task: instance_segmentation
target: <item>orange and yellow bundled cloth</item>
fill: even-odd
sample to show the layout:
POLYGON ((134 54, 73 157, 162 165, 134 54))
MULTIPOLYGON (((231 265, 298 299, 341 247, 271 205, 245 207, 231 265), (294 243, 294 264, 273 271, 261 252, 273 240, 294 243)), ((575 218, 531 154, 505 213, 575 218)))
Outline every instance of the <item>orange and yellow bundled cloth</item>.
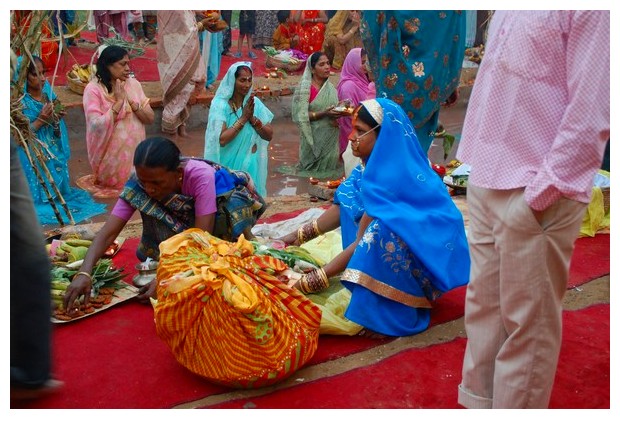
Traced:
POLYGON ((281 260, 268 256, 255 255, 252 244, 241 235, 236 243, 219 239, 200 229, 191 228, 160 243, 160 258, 157 274, 157 302, 154 307, 157 335, 167 343, 178 362, 193 372, 215 383, 240 388, 254 388, 273 384, 289 376, 306 363, 316 352, 322 311, 295 288, 290 288, 275 276, 289 268, 281 260))

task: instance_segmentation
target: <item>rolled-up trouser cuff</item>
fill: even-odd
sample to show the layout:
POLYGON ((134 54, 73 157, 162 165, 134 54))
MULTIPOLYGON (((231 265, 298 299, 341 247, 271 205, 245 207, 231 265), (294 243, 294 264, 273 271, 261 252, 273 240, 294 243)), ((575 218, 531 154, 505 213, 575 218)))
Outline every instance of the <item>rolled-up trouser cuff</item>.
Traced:
POLYGON ((471 409, 491 409, 493 406, 493 400, 490 398, 486 398, 478 396, 465 389, 461 383, 458 387, 458 403, 466 408, 471 409))

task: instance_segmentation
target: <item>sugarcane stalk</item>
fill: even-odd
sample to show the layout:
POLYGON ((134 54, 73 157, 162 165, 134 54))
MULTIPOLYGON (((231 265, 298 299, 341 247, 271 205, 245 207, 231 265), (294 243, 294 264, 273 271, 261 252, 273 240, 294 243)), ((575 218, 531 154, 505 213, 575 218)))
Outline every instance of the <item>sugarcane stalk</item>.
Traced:
MULTIPOLYGON (((18 142, 22 147, 35 174, 39 183, 43 189, 48 200, 60 225, 64 227, 65 223, 57 207, 55 198, 53 198, 48 185, 56 195, 70 222, 73 226, 75 223, 72 214, 54 180, 45 162, 44 156, 40 148, 35 145, 29 145, 27 141, 31 141, 42 143, 30 132, 29 138, 25 137, 22 132, 13 122, 13 116, 11 125, 18 135, 18 142), (33 162, 32 151, 39 163, 33 162), (47 178, 48 182, 45 182, 43 175, 47 178), (44 171, 42 175, 40 169, 44 171)), ((23 115, 20 110, 19 114, 23 115)), ((29 120, 25 118, 27 122, 29 120)))
MULTIPOLYGON (((11 41, 11 48, 22 52, 24 59, 16 82, 12 83, 11 100, 11 126, 17 138, 18 142, 22 147, 39 183, 43 189, 48 200, 60 225, 66 225, 58 209, 56 200, 52 195, 52 191, 57 197, 58 201, 64 210, 71 224, 75 224, 73 217, 45 162, 45 158, 42 149, 47 146, 37 138, 30 128, 30 120, 23 114, 21 101, 27 76, 28 63, 33 61, 32 53, 37 46, 40 51, 41 34, 41 28, 46 18, 46 13, 42 11, 32 11, 19 25, 29 21, 28 30, 24 33, 23 28, 15 33, 14 37, 11 41), (33 162, 33 153, 38 162, 33 162), (44 181, 44 175, 48 182, 44 181)), ((14 12, 11 12, 11 21, 14 22, 14 12)), ((53 157, 52 153, 47 150, 48 156, 53 157)))

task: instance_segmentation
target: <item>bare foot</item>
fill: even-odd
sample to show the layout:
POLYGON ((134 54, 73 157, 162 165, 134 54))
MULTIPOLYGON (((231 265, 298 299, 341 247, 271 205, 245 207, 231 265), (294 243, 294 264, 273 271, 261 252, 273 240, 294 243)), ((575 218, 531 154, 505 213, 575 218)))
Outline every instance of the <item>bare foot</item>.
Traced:
POLYGON ((178 135, 181 137, 187 137, 188 135, 185 125, 180 125, 178 128, 178 135))

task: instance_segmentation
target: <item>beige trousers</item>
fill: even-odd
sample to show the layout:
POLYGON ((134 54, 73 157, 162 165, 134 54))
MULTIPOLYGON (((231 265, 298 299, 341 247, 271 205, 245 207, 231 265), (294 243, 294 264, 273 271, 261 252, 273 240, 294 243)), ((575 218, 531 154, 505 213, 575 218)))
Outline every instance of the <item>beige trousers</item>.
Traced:
POLYGON ((547 408, 556 371, 562 336, 562 300, 567 288, 569 264, 584 213, 586 204, 563 198, 545 210, 542 222, 538 222, 524 199, 524 189, 504 190, 491 190, 468 186, 467 196, 469 215, 468 238, 472 262, 470 282, 467 288, 465 308, 465 326, 468 340, 463 363, 462 378, 458 394, 458 402, 466 408, 547 408))

